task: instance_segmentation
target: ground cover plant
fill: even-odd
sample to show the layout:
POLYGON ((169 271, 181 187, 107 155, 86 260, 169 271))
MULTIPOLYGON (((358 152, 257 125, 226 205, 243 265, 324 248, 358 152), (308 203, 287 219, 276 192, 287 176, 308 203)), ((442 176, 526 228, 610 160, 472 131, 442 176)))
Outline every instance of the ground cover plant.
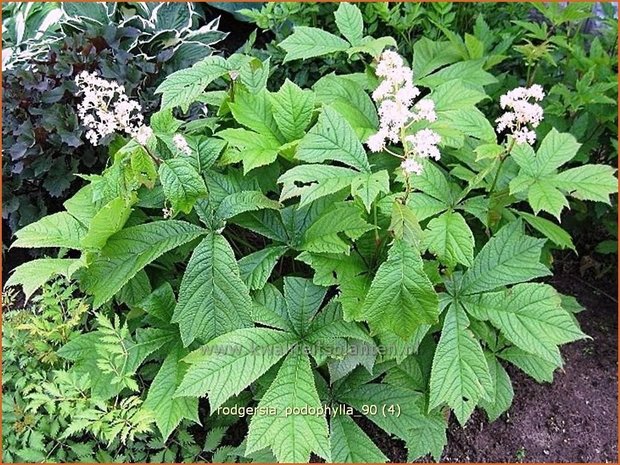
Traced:
POLYGON ((210 56, 166 76, 154 92, 162 98, 156 112, 147 118, 125 84, 88 69, 75 75, 75 113, 84 129, 85 143, 108 150, 110 159, 104 171, 79 175, 85 185, 64 203, 64 209, 17 230, 12 247, 55 251, 16 267, 5 284, 7 300, 18 287, 33 311, 14 311, 5 316, 4 346, 10 351, 2 372, 11 393, 4 403, 5 461, 172 461, 385 462, 389 459, 360 425, 359 415, 405 444, 409 460, 441 457, 451 416, 464 427, 477 407, 492 421, 510 409, 514 391, 506 366, 512 365, 540 382, 550 382, 563 363, 560 346, 586 337, 575 317, 582 305, 543 280, 552 274, 553 251, 576 249, 560 221, 571 200, 608 205, 618 186, 614 167, 577 158, 583 145, 572 129, 547 123, 548 89, 536 81, 536 72, 514 77, 515 87, 494 94, 498 79, 489 72, 491 56, 479 57, 474 39, 447 41, 462 54, 446 56, 444 39, 416 41, 411 54, 402 54, 396 36, 373 36, 359 7, 344 2, 333 8, 333 29, 297 25, 279 43, 283 66, 323 61, 321 78, 295 83, 259 53, 210 56), (238 439, 234 446, 223 439, 232 435, 238 439))

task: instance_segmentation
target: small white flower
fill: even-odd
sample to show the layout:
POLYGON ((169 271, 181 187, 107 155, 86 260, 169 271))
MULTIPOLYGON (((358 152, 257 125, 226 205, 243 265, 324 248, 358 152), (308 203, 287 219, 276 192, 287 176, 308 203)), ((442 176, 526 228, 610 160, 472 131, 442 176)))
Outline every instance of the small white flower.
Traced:
POLYGON ((372 152, 378 152, 382 151, 385 147, 385 135, 381 132, 379 132, 369 137, 366 143, 372 152))
POLYGON ((187 141, 183 135, 179 134, 175 134, 173 137, 173 142, 178 151, 185 155, 191 155, 192 151, 187 141))
POLYGON ((97 74, 84 71, 77 75, 75 81, 79 88, 78 94, 84 96, 78 107, 78 114, 84 126, 88 128, 86 135, 87 139, 94 145, 98 145, 102 139, 116 132, 125 132, 135 138, 143 124, 142 108, 138 102, 128 98, 123 87, 117 83, 100 78, 97 74))
POLYGON ((401 167, 406 175, 414 174, 419 175, 422 173, 423 168, 421 164, 412 158, 407 158, 401 163, 401 167))
POLYGON ((437 133, 430 129, 422 129, 414 134, 406 137, 405 139, 411 146, 410 150, 416 157, 423 158, 432 158, 436 160, 440 160, 440 152, 437 146, 441 141, 440 137, 437 133))
POLYGON ((138 142, 139 143, 144 146, 148 143, 149 139, 154 135, 153 131, 150 127, 146 126, 141 126, 138 130, 135 137, 138 142))
POLYGON ((171 208, 166 208, 165 206, 162 210, 162 214, 164 219, 167 219, 172 217, 173 216, 173 212, 171 208))
POLYGON ((535 101, 541 101, 545 95, 543 88, 540 85, 536 84, 528 88, 522 87, 515 88, 500 97, 500 108, 509 110, 495 120, 497 124, 496 129, 498 133, 507 129, 510 130, 517 144, 534 144, 536 139, 536 133, 531 129, 537 127, 542 121, 544 117, 543 108, 536 103, 529 102, 531 98, 535 101))

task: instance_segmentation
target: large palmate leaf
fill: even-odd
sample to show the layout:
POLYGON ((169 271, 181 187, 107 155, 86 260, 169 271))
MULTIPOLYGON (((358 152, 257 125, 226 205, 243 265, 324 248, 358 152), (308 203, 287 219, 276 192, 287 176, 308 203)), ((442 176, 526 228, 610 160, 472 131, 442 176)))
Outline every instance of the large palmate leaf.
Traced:
POLYGON ((433 219, 428 224, 425 236, 425 243, 429 250, 437 256, 440 261, 449 265, 455 265, 459 263, 467 266, 471 265, 474 253, 474 239, 473 234, 462 215, 453 211, 448 211, 433 219))
POLYGON ((180 106, 183 111, 187 111, 189 105, 195 101, 208 85, 216 79, 226 74, 230 70, 224 58, 216 56, 210 56, 197 63, 190 68, 184 69, 171 74, 159 86, 155 91, 162 94, 162 109, 180 106))
POLYGON ((301 160, 313 163, 318 163, 328 160, 340 162, 362 171, 370 171, 370 166, 363 147, 350 124, 335 110, 329 106, 325 106, 316 124, 300 142, 295 156, 301 160))
POLYGON ((293 141, 301 138, 305 134, 305 130, 311 120, 314 107, 314 93, 308 90, 302 90, 295 84, 287 79, 277 93, 273 94, 271 101, 273 109, 273 115, 277 125, 284 136, 288 141, 293 141))
POLYGON ((414 330, 422 324, 431 324, 437 322, 439 314, 438 298, 429 279, 424 272, 422 260, 418 251, 402 240, 395 240, 388 253, 388 259, 379 267, 360 313, 360 317, 370 322, 378 333, 390 331, 407 340, 414 330))
POLYGON ((331 457, 334 463, 386 463, 388 459, 359 426, 349 417, 345 415, 335 415, 330 420, 330 429, 331 457))
POLYGON ((473 294, 490 290, 503 286, 531 280, 535 278, 549 275, 550 273, 547 267, 540 263, 540 255, 546 239, 535 239, 524 234, 522 222, 518 220, 506 225, 493 237, 485 245, 475 258, 471 267, 464 273, 461 288, 463 294, 473 294))
POLYGON ((250 317, 251 301, 248 289, 240 277, 238 265, 231 247, 224 237, 216 233, 209 233, 194 250, 182 280, 177 304, 172 321, 178 323, 183 343, 186 347, 197 338, 207 341, 233 330, 249 326, 251 322, 250 317))
POLYGON ((535 213, 542 211, 548 212, 559 218, 564 208, 569 206, 566 195, 585 200, 599 201, 609 203, 609 195, 617 191, 617 181, 614 175, 616 169, 603 165, 585 165, 559 172, 560 167, 575 157, 579 149, 580 145, 572 135, 567 133, 560 133, 553 128, 543 140, 537 152, 527 145, 516 146, 512 153, 512 157, 520 167, 519 175, 510 182, 510 190, 511 194, 527 193, 527 198, 535 213))
POLYGON ((272 200, 267 197, 260 191, 244 191, 233 193, 225 197, 218 206, 215 212, 215 218, 223 220, 227 220, 235 216, 245 212, 266 209, 278 209, 282 206, 276 201, 272 200))
POLYGON ((172 397, 188 366, 180 360, 186 353, 183 349, 177 346, 167 355, 160 369, 150 385, 143 408, 153 412, 156 424, 165 442, 174 429, 178 426, 182 419, 187 419, 199 423, 198 412, 198 399, 190 397, 172 397))
POLYGON ((561 364, 561 356, 557 346, 586 337, 581 331, 569 313, 561 307, 561 296, 550 285, 537 283, 523 283, 503 291, 482 294, 471 297, 464 301, 464 305, 479 319, 487 319, 502 332, 505 337, 514 344, 522 349, 557 365, 561 364))
POLYGON ((296 336, 290 333, 264 328, 245 328, 236 330, 215 338, 206 345, 189 356, 190 366, 175 394, 175 398, 181 396, 201 397, 208 393, 210 407, 212 413, 231 397, 238 394, 246 388, 280 360, 287 353, 297 340, 296 336))
POLYGON ((110 237, 98 256, 91 263, 81 279, 81 283, 86 291, 94 296, 93 307, 97 308, 110 299, 132 278, 147 265, 165 253, 196 238, 205 233, 203 229, 186 222, 173 220, 167 220, 138 225, 122 230, 110 237))
POLYGON ((203 180, 200 175, 189 161, 183 158, 173 158, 162 162, 159 168, 159 174, 164 193, 171 204, 174 212, 180 212, 189 213, 198 199, 207 196, 207 189, 203 180))
POLYGON ((312 452, 330 461, 330 448, 327 422, 324 416, 306 414, 300 409, 320 409, 321 403, 315 385, 313 374, 308 356, 303 350, 294 350, 285 359, 276 377, 258 404, 258 412, 251 418, 247 440, 247 454, 269 447, 273 452, 279 462, 292 463, 304 463, 309 461, 312 452))
POLYGON ((292 277, 286 277, 284 280, 284 293, 287 309, 288 317, 296 333, 303 337, 306 333, 311 321, 318 311, 326 295, 327 288, 315 285, 308 279, 292 277))
POLYGON ((323 30, 314 27, 296 26, 293 33, 279 44, 279 47, 283 48, 287 53, 284 59, 284 62, 300 59, 306 59, 346 50, 350 47, 349 43, 345 40, 323 30))
POLYGON ((87 231, 83 224, 67 212, 61 212, 46 216, 35 222, 30 224, 19 230, 16 234, 17 238, 10 247, 35 248, 55 247, 77 249, 81 249, 82 245, 81 242, 87 231))
POLYGON ((487 392, 492 392, 492 381, 486 360, 479 342, 468 328, 469 322, 464 310, 457 304, 452 304, 446 314, 440 339, 433 360, 430 382, 429 409, 433 409, 445 403, 453 409, 459 422, 464 425, 480 400, 488 396, 487 392))

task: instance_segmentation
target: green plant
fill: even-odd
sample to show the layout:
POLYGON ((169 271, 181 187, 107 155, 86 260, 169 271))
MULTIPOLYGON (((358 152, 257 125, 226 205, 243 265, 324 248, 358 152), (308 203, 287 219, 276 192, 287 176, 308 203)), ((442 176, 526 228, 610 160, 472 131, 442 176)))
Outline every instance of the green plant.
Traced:
MULTIPOLYGON (((84 127, 78 121, 75 76, 84 70, 101 73, 104 77, 121 82, 128 94, 138 98, 144 112, 149 115, 157 104, 157 97, 152 93, 165 75, 188 66, 213 52, 212 46, 226 36, 217 29, 217 18, 197 29, 198 15, 190 3, 138 4, 71 3, 63 5, 63 20, 59 22, 58 31, 28 42, 24 49, 12 54, 3 75, 3 144, 8 150, 3 167, 3 218, 12 232, 50 212, 58 211, 62 201, 75 192, 80 184, 77 173, 100 172, 108 162, 109 151, 83 144, 84 127)), ((36 15, 31 26, 38 24, 36 15)))
POLYGON ((105 402, 123 396, 141 420, 154 418, 159 440, 166 442, 182 422, 202 420, 207 433, 204 450, 211 459, 257 460, 256 454, 285 462, 308 462, 313 454, 334 462, 383 462, 388 460, 353 418, 358 411, 383 430, 406 442, 410 461, 429 454, 438 460, 447 441, 445 431, 451 414, 464 426, 477 406, 493 421, 512 403, 513 387, 504 365, 509 362, 540 382, 550 382, 562 361, 559 346, 585 337, 573 315, 582 307, 539 279, 551 275, 552 250, 574 248, 569 234, 556 222, 571 197, 606 203, 618 187, 614 169, 605 165, 566 166, 581 148, 574 136, 551 128, 538 143, 536 129, 543 118, 544 90, 538 85, 514 89, 501 97, 500 135, 477 105, 488 98, 485 87, 496 82, 469 48, 466 60, 442 59, 445 43, 428 40, 417 42, 411 70, 395 52, 383 49, 394 42, 365 36, 361 11, 343 2, 334 15, 340 36, 309 27, 299 27, 281 44, 291 60, 358 52, 364 73, 326 75, 308 89, 286 80, 276 91, 269 91, 270 62, 249 56, 207 57, 190 68, 172 73, 160 84, 161 109, 151 117, 148 129, 135 138, 116 137, 110 144, 111 164, 64 204, 65 210, 18 230, 14 247, 60 248, 57 258, 35 259, 16 268, 5 287, 21 285, 29 296, 52 276, 63 275, 77 282, 99 315, 93 330, 75 335, 57 353, 71 364, 69 375, 90 379, 89 399, 105 402), (218 446, 234 415, 247 419, 248 434, 241 444, 218 446), (207 104, 210 116, 187 121, 175 117, 174 109, 185 111, 196 102, 207 104), (199 397, 209 401, 209 415, 200 409, 199 397))

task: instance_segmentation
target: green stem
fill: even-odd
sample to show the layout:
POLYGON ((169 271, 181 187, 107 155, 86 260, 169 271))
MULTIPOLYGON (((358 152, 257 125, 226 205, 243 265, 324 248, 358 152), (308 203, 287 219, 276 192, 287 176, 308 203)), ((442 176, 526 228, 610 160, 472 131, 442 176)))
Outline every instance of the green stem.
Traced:
POLYGON ((503 164, 507 158, 513 148, 515 143, 515 139, 512 139, 510 142, 508 147, 504 153, 500 157, 500 163, 490 188, 489 191, 489 196, 491 196, 495 188, 499 178, 503 164))

